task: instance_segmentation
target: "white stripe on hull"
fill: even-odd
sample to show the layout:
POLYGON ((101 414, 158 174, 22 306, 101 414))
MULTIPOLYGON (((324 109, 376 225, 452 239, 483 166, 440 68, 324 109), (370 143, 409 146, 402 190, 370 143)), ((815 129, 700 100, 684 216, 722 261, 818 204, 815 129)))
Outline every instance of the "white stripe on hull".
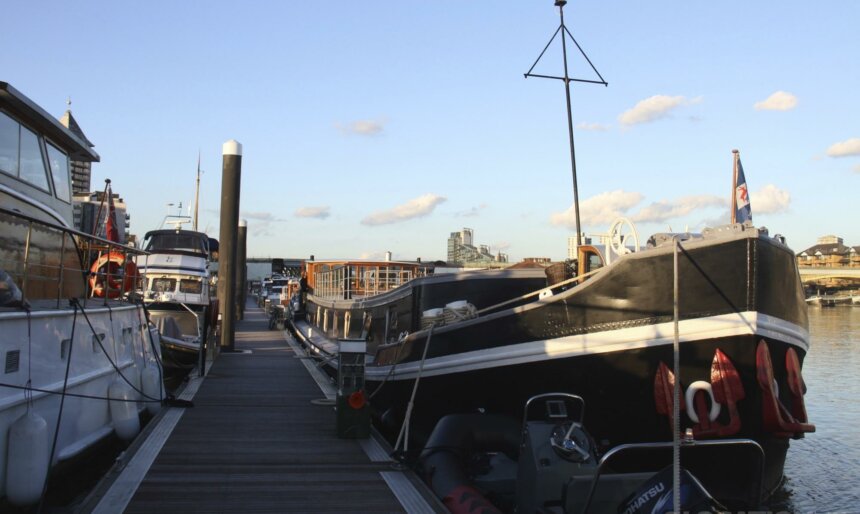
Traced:
MULTIPOLYGON (((548 340, 535 341, 430 358, 425 361, 422 376, 433 376, 550 360, 561 359, 668 345, 674 342, 674 322, 562 337, 548 340)), ((757 335, 786 342, 796 346, 806 352, 809 347, 809 335, 806 329, 783 320, 756 312, 748 311, 743 313, 722 315, 681 321, 679 325, 680 343, 689 343, 741 335, 757 335)), ((420 362, 412 361, 395 365, 394 371, 387 380, 408 380, 416 378, 420 362)), ((367 366, 366 371, 368 381, 382 381, 391 371, 391 366, 367 366)))

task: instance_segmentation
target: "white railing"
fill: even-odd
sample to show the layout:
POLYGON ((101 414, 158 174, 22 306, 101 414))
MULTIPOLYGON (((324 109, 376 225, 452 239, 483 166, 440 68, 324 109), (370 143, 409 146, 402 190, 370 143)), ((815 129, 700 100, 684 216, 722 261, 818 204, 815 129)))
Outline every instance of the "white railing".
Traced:
POLYGON ((322 298, 333 299, 359 299, 374 296, 397 288, 412 280, 416 275, 412 269, 405 270, 398 267, 380 266, 365 266, 345 265, 328 271, 316 273, 314 279, 314 295, 322 298))

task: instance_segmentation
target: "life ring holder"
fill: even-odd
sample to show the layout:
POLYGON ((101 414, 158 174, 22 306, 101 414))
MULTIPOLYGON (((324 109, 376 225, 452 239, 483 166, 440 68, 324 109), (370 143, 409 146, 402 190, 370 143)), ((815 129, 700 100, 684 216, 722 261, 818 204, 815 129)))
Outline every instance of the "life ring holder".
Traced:
POLYGON ((713 392, 711 384, 705 381, 695 381, 688 386, 685 395, 685 401, 687 409, 687 413, 691 421, 698 424, 700 420, 694 408, 694 400, 695 394, 699 391, 704 391, 710 397, 711 405, 708 417, 710 421, 715 421, 718 417, 721 411, 721 404, 716 401, 713 392))
POLYGON ((131 259, 127 259, 125 255, 116 251, 111 251, 101 256, 91 265, 89 283, 90 289, 94 297, 115 299, 132 290, 138 277, 137 267, 131 259))

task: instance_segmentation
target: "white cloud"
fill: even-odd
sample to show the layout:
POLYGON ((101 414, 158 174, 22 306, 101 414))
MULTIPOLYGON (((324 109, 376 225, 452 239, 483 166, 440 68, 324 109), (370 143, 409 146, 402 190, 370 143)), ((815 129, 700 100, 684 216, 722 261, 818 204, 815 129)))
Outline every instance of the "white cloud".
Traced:
POLYGON ((775 185, 767 184, 761 190, 750 192, 750 203, 753 214, 766 214, 782 212, 788 210, 791 200, 790 193, 784 190, 779 189, 775 185))
POLYGON ((790 93, 783 91, 776 91, 766 99, 755 103, 753 108, 756 110, 766 110, 787 111, 796 107, 798 101, 796 96, 790 93))
POLYGON ((384 211, 378 211, 369 215, 360 222, 365 225, 378 225, 389 224, 425 216, 433 212, 436 206, 446 201, 446 198, 435 194, 425 194, 406 203, 384 211))
POLYGON ((456 213, 455 214, 456 217, 477 217, 481 211, 487 208, 487 204, 479 204, 481 205, 475 206, 467 210, 456 213))
POLYGON ((606 131, 610 129, 612 125, 597 123, 591 123, 581 122, 575 127, 578 129, 588 131, 606 131))
POLYGON ((296 210, 294 214, 296 217, 303 218, 309 218, 324 219, 330 217, 330 208, 327 206, 319 206, 317 207, 303 207, 296 210))
MULTIPOLYGON (((586 226, 605 225, 610 223, 620 216, 624 216, 628 211, 643 199, 643 194, 636 192, 629 192, 621 190, 616 190, 602 193, 581 202, 580 207, 581 225, 586 226)), ((576 227, 574 206, 572 205, 565 212, 551 214, 550 222, 554 225, 567 226, 575 231, 576 227)))
POLYGON ((343 133, 350 135, 356 135, 373 136, 381 134, 384 130, 385 120, 359 120, 346 124, 336 123, 335 127, 343 133))
POLYGON ((245 218, 264 222, 283 221, 283 220, 276 217, 270 212, 265 212, 243 211, 240 216, 241 218, 245 218))
POLYGON ((676 96, 656 95, 640 101, 633 108, 626 111, 617 118, 621 124, 626 126, 651 122, 667 117, 672 111, 681 106, 700 103, 703 97, 697 97, 689 99, 683 96, 676 96))
MULTIPOLYGON (((685 218, 697 211, 709 209, 712 216, 715 208, 720 212, 718 217, 699 223, 705 226, 714 226, 728 223, 729 218, 730 198, 713 195, 692 195, 670 200, 662 200, 651 203, 635 211, 635 207, 645 198, 641 193, 617 190, 598 194, 580 203, 580 211, 583 227, 606 227, 619 217, 625 216, 635 223, 658 223, 685 218)), ((751 202, 753 215, 783 212, 789 209, 791 199, 790 194, 769 183, 761 189, 751 193, 751 202)), ((572 205, 567 211, 551 215, 551 224, 560 225, 575 230, 574 209, 572 205)))
POLYGON ((385 252, 364 252, 360 254, 359 259, 363 260, 380 261, 384 260, 386 255, 385 252))
POLYGON ((827 155, 833 157, 840 157, 860 155, 860 138, 850 138, 848 140, 831 145, 827 150, 827 155))
POLYGON ((248 230, 251 235, 258 236, 272 236, 273 234, 270 230, 272 228, 272 223, 286 221, 283 219, 279 218, 270 212, 262 211, 242 211, 239 218, 251 220, 248 224, 248 230))
POLYGON ((631 216, 632 221, 639 222, 660 222, 688 215, 693 211, 704 208, 718 206, 725 206, 728 201, 723 198, 712 195, 696 195, 694 196, 687 196, 674 200, 663 200, 656 202, 644 207, 637 213, 631 216))

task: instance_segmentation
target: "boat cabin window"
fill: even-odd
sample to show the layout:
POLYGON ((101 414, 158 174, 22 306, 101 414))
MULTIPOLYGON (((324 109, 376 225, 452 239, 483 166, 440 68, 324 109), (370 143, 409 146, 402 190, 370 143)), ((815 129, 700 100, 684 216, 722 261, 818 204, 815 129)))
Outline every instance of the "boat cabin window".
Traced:
POLYGON ((71 193, 69 174, 69 159, 66 153, 65 153, 50 143, 49 142, 46 146, 55 192, 55 196, 62 201, 69 203, 71 202, 70 191, 71 193))
POLYGON ((7 115, 0 111, 0 170, 8 174, 16 177, 46 192, 50 191, 46 170, 37 134, 29 130, 7 115))
POLYGON ((176 279, 170 278, 156 278, 152 280, 152 290, 158 292, 171 292, 175 291, 176 283, 176 279))
POLYGON ((581 245, 578 250, 578 274, 581 275, 597 270, 605 265, 603 258, 598 249, 593 246, 587 245, 581 245))
POLYGON ((0 170, 12 176, 18 176, 19 124, 0 111, 0 170))
POLYGON ((49 191, 48 180, 37 135, 22 126, 20 130, 20 159, 19 170, 21 179, 45 191, 49 191))
POLYGON ((195 294, 202 294, 202 281, 197 279, 182 279, 180 282, 180 292, 184 293, 195 294))
POLYGON ((178 233, 161 233, 161 234, 152 234, 146 247, 146 251, 155 252, 168 250, 179 251, 187 251, 197 253, 208 253, 200 237, 194 235, 178 233))

